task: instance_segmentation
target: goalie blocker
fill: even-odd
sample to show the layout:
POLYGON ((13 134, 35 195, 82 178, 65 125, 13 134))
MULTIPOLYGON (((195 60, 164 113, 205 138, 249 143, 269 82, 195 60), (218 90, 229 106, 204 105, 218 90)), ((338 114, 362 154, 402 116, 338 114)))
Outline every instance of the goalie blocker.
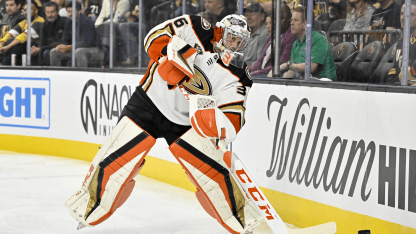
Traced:
POLYGON ((163 137, 167 140, 170 150, 184 169, 186 174, 197 189, 196 196, 205 210, 231 233, 240 233, 250 226, 258 224, 262 217, 229 170, 223 159, 226 149, 222 147, 216 147, 212 139, 202 137, 189 126, 178 125, 165 118, 150 101, 139 86, 123 110, 121 120, 107 139, 95 157, 80 188, 66 201, 65 205, 75 219, 83 226, 91 226, 99 224, 111 216, 125 201, 130 195, 134 186, 134 178, 143 166, 145 157, 154 144, 156 138, 163 137), (149 112, 142 113, 145 106, 149 112))

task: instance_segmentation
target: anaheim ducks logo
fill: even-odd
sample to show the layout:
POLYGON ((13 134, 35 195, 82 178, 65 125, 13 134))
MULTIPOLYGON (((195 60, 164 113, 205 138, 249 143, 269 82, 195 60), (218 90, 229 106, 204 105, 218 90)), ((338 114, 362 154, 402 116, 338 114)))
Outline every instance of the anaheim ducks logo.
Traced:
POLYGON ((372 44, 369 50, 367 55, 369 56, 375 52, 376 45, 374 44, 372 44))
POLYGON ((337 52, 337 56, 339 57, 344 53, 346 46, 345 45, 341 45, 338 50, 337 52))
POLYGON ((194 65, 195 71, 195 75, 193 79, 192 79, 188 82, 184 82, 183 84, 186 90, 191 93, 194 94, 208 95, 212 95, 212 87, 207 77, 204 73, 199 67, 195 66, 194 65))

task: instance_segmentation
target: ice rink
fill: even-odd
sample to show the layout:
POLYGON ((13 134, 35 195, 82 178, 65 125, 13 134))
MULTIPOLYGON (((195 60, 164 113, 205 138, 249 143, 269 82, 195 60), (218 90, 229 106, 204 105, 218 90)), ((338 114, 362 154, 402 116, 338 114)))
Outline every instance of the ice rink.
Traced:
POLYGON ((89 162, 49 156, 22 154, 4 151, 0 151, 0 234, 16 233, 51 234, 75 233, 80 234, 87 233, 114 234, 118 233, 126 234, 130 233, 145 234, 179 233, 184 234, 214 234, 228 233, 217 221, 207 214, 199 204, 195 196, 192 192, 139 175, 133 193, 123 206, 118 209, 107 221, 95 227, 88 227, 80 230, 76 230, 78 224, 71 216, 63 204, 80 186, 89 168, 89 162))

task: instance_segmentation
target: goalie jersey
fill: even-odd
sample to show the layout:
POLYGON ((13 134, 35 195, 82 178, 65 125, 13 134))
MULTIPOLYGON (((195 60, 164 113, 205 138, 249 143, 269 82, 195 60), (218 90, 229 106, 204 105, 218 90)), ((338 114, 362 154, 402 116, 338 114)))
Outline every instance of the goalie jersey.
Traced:
POLYGON ((166 21, 152 29, 147 35, 144 42, 145 48, 151 59, 147 72, 139 84, 163 115, 171 121, 177 124, 186 126, 190 125, 189 110, 189 105, 179 88, 168 87, 168 83, 161 78, 158 72, 158 61, 161 57, 166 56, 166 47, 171 37, 174 35, 178 36, 196 49, 198 53, 194 62, 194 68, 195 76, 188 82, 183 83, 185 90, 190 94, 196 94, 214 96, 216 97, 218 107, 232 123, 237 133, 238 133, 244 123, 245 103, 247 95, 252 83, 246 63, 243 68, 238 68, 234 66, 225 66, 214 51, 213 45, 214 29, 208 21, 198 16, 185 15, 166 21))

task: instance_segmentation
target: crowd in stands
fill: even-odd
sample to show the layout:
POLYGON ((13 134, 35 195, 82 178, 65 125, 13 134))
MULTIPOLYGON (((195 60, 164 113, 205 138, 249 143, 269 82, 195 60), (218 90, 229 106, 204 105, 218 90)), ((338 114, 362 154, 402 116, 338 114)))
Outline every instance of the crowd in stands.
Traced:
MULTIPOLYGON (((251 42, 243 54, 252 76, 271 76, 272 64, 274 60, 273 41, 273 4, 271 0, 244 0, 244 7, 240 12, 238 0, 163 0, 142 1, 141 13, 139 9, 139 0, 77 0, 74 8, 71 0, 31 0, 31 37, 30 52, 32 65, 50 66, 70 66, 72 59, 72 10, 76 11, 75 62, 76 67, 108 67, 110 42, 113 41, 114 50, 113 57, 116 66, 137 67, 139 59, 138 37, 140 27, 143 40, 149 30, 165 20, 182 15, 184 1, 186 13, 201 16, 214 25, 228 14, 243 12, 251 29, 251 42), (110 40, 110 22, 111 18, 113 22, 113 40, 110 40)), ((404 23, 404 0, 314 0, 313 19, 311 73, 313 77, 340 81, 391 84, 400 84, 403 39, 402 34, 404 23), (372 60, 364 67, 368 70, 360 72, 366 77, 355 79, 356 75, 368 60, 372 60), (374 72, 379 64, 383 63, 385 72, 374 72), (390 53, 392 58, 388 58, 386 50, 390 53)), ((307 0, 281 0, 279 58, 281 74, 284 78, 302 77, 305 69, 306 22, 307 0)), ((22 55, 26 55, 27 41, 27 4, 25 0, 0 0, 0 65, 23 64, 22 55)), ((416 40, 416 20, 413 16, 413 4, 416 8, 416 0, 412 0, 411 34, 410 49, 416 48, 413 44, 416 40)), ((410 53, 409 64, 409 79, 416 75, 412 66, 416 59, 414 53, 410 53)), ((149 59, 142 46, 142 66, 146 66, 149 59)))

